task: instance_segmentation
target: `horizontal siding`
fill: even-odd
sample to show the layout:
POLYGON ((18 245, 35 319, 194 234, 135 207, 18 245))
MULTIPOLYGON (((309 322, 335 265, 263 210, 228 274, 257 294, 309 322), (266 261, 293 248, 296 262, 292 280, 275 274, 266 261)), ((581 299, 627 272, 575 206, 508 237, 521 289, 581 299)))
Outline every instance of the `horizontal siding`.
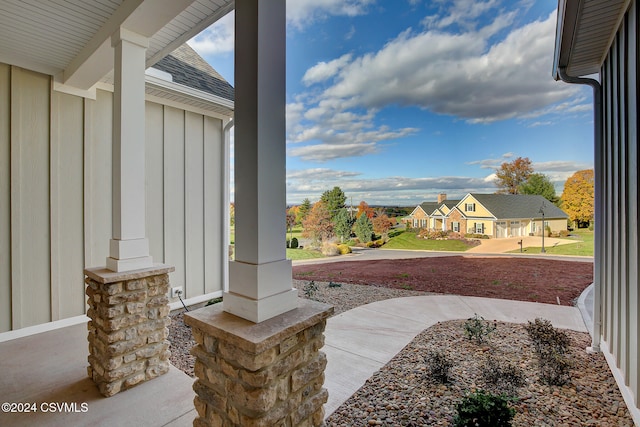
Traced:
MULTIPOLYGON (((0 332, 85 314, 85 305, 83 268, 104 265, 108 253, 112 216, 111 208, 112 128, 113 94, 98 89, 95 101, 52 91, 50 77, 0 63, 0 332)), ((223 260, 222 189, 222 122, 218 119, 147 101, 146 108, 146 132, 147 232, 154 261, 174 265, 176 269, 171 278, 172 286, 184 286, 189 298, 222 289, 223 260)))

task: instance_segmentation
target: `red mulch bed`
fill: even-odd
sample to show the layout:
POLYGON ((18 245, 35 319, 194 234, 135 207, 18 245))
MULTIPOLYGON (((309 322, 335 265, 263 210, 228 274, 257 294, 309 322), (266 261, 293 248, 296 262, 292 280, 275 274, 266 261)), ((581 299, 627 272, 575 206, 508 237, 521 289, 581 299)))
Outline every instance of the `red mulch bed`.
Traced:
POLYGON ((329 281, 367 285, 372 285, 437 293, 484 297, 557 304, 558 297, 562 305, 573 305, 574 301, 593 280, 593 263, 587 262, 548 260, 532 258, 510 258, 502 257, 486 258, 480 257, 446 256, 448 257, 366 261, 349 261, 293 266, 293 277, 300 280, 329 281))

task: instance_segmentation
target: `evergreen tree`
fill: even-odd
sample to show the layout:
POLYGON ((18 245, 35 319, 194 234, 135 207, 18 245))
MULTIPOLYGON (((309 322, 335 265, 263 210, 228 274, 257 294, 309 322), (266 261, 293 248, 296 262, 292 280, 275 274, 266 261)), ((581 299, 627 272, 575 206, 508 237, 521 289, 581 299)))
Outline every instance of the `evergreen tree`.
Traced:
POLYGON ((371 221, 367 215, 360 215, 355 223, 355 233, 359 240, 363 243, 367 243, 371 241, 373 232, 373 226, 371 221))
POLYGON ((343 191, 336 185, 332 190, 328 190, 324 192, 321 196, 320 201, 323 202, 333 218, 335 218, 338 213, 340 209, 345 207, 346 197, 343 191))
POLYGON ((342 242, 349 239, 351 232, 352 224, 350 220, 348 212, 346 208, 341 208, 338 213, 334 219, 334 231, 336 235, 340 238, 342 242))
POLYGON ((307 216, 311 210, 312 206, 310 200, 307 198, 305 198, 302 203, 298 208, 296 212, 296 223, 301 224, 302 224, 304 220, 307 216))

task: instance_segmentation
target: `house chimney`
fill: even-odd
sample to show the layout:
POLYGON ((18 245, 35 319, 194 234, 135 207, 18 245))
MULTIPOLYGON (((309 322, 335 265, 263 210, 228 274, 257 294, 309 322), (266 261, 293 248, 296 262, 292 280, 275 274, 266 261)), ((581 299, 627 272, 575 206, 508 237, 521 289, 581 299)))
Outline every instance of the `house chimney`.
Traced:
POLYGON ((437 200, 438 204, 440 204, 447 199, 447 195, 444 193, 440 193, 438 196, 437 200))

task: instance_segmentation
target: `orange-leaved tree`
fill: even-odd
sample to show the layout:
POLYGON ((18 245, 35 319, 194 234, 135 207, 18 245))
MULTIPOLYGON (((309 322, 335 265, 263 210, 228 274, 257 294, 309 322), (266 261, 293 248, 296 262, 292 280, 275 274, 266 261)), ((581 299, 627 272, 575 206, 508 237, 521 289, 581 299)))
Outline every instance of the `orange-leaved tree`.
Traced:
POLYGON ((526 182, 529 177, 533 172, 532 161, 528 158, 519 157, 510 162, 504 162, 496 171, 496 178, 495 183, 498 188, 497 193, 502 194, 519 194, 519 186, 526 182))
POLYGON ((576 171, 565 183, 562 197, 562 209, 568 214, 571 221, 577 222, 588 223, 592 221, 594 217, 594 173, 593 169, 576 171))
POLYGON ((303 221, 304 230, 302 235, 307 238, 311 238, 316 243, 328 240, 334 236, 334 227, 331 214, 324 202, 320 201, 314 204, 312 208, 303 221))

